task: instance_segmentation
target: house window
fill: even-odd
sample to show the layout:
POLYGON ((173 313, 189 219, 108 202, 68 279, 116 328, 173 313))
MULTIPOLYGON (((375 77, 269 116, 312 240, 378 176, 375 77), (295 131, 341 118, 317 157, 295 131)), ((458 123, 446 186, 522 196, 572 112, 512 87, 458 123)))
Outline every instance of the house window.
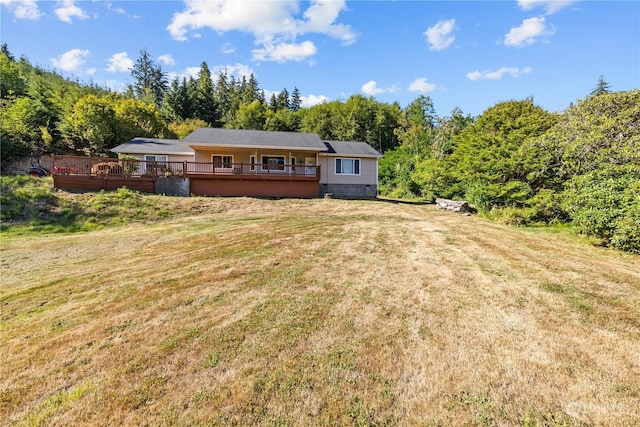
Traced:
POLYGON ((257 156, 251 155, 250 158, 250 171, 255 171, 256 157, 257 156))
POLYGON ((336 174, 351 175, 360 175, 360 159, 347 159, 337 158, 335 165, 336 174))
POLYGON ((212 155, 212 163, 213 161, 215 171, 231 171, 233 167, 233 155, 212 155))
POLYGON ((157 162, 157 165, 160 166, 166 167, 166 163, 168 159, 166 155, 145 155, 143 159, 147 162, 157 162))
POLYGON ((144 165, 141 165, 141 172, 144 166, 144 172, 142 173, 152 174, 154 166, 159 170, 163 170, 167 168, 167 164, 168 158, 166 155, 144 155, 144 159, 145 161, 144 165))
POLYGON ((285 171, 285 156, 262 156, 262 169, 272 171, 285 171))

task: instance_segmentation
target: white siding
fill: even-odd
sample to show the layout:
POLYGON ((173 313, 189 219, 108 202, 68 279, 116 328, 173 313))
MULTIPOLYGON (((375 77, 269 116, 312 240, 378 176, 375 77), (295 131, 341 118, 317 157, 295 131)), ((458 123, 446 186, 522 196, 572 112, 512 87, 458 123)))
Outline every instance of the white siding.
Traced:
POLYGON ((377 185, 378 173, 377 167, 378 159, 376 158, 364 158, 340 156, 320 156, 321 173, 320 184, 350 184, 373 185, 377 185), (335 165, 335 158, 358 158, 360 161, 360 174, 356 175, 336 174, 335 165))

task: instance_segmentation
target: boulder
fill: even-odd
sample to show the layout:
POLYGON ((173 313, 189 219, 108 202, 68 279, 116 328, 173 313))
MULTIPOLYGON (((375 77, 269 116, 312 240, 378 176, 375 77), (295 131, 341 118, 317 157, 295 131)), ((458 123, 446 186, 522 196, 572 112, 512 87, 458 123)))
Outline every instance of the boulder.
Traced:
POLYGON ((468 201, 458 201, 446 199, 438 198, 436 200, 436 204, 439 209, 449 210, 454 212, 467 213, 470 211, 468 201))

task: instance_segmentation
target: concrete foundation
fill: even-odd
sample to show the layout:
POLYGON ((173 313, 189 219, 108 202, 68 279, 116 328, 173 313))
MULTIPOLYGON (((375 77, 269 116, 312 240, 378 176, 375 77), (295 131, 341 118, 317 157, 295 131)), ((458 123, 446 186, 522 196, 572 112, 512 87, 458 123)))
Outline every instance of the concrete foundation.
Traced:
POLYGON ((323 197, 327 194, 331 194, 335 197, 339 198, 356 199, 371 199, 377 197, 377 185, 359 184, 320 184, 320 197, 323 197))
POLYGON ((179 196, 186 197, 190 196, 190 178, 172 177, 160 177, 156 179, 155 186, 155 193, 159 194, 163 194, 173 196, 179 196))

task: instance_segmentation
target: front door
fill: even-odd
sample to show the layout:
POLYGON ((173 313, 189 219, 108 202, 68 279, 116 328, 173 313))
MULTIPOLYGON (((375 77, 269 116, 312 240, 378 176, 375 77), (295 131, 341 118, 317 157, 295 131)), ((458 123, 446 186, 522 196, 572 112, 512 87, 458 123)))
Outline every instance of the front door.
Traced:
POLYGON ((315 175, 316 173, 315 162, 315 158, 313 157, 306 157, 305 160, 305 175, 315 175))

